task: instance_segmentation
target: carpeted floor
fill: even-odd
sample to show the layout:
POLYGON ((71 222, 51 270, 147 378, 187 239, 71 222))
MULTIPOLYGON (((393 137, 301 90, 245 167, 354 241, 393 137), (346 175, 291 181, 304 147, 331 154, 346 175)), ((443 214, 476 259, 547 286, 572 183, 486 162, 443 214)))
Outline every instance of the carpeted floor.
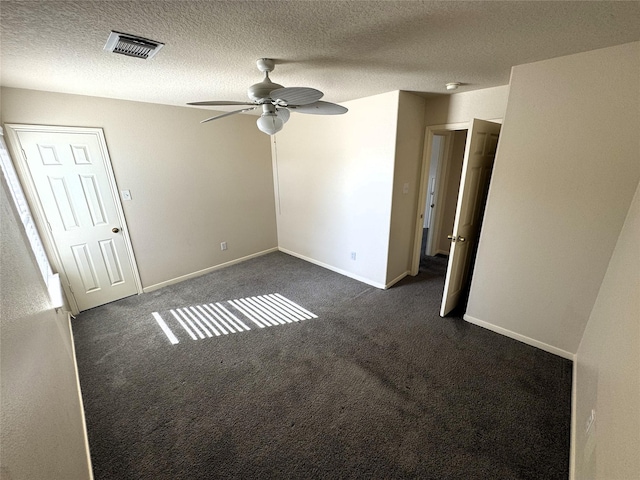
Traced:
POLYGON ((114 479, 458 479, 568 479, 569 460, 571 362, 475 326, 455 317, 443 319, 438 316, 446 259, 433 258, 423 263, 420 275, 407 278, 385 292, 281 253, 273 253, 188 281, 81 313, 73 325, 95 480, 114 479), (181 342, 173 346, 151 315, 159 311, 164 319, 170 309, 279 292, 319 317, 298 322, 247 331, 193 340, 171 323, 181 342))

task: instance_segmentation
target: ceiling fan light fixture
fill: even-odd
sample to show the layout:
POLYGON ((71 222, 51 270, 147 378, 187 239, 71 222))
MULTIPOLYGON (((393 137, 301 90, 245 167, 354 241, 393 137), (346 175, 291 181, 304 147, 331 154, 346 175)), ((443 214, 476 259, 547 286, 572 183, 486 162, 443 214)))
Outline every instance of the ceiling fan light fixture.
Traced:
POLYGON ((205 106, 219 106, 223 105, 246 106, 250 108, 243 108, 230 112, 205 119, 200 123, 204 123, 262 107, 262 114, 257 120, 257 125, 259 130, 269 135, 273 135, 281 130, 290 117, 291 111, 302 113, 321 115, 336 115, 346 113, 349 109, 333 103, 320 101, 323 96, 321 91, 307 87, 284 87, 271 81, 268 73, 274 70, 275 63, 272 59, 262 58, 257 61, 258 69, 266 74, 262 82, 257 83, 248 88, 249 102, 230 101, 218 100, 188 103, 188 105, 205 106))
POLYGON ((277 115, 275 106, 268 104, 262 104, 263 112, 261 116, 257 119, 257 125, 259 130, 269 135, 273 135, 283 129, 284 123, 283 119, 277 115))
POLYGON ((283 120, 275 114, 262 114, 257 121, 257 125, 259 130, 269 135, 273 135, 283 129, 284 124, 283 120))
POLYGON ((290 111, 286 108, 277 108, 276 111, 277 116, 282 119, 284 125, 289 119, 290 117, 290 111))

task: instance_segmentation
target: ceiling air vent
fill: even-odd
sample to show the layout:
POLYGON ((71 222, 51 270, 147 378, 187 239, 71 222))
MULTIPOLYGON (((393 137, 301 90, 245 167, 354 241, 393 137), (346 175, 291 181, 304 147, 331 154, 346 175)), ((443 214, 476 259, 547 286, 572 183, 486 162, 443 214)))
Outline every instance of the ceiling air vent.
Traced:
POLYGON ((104 50, 129 56, 145 59, 151 59, 164 45, 163 43, 129 34, 113 31, 109 35, 107 42, 104 47, 104 50))

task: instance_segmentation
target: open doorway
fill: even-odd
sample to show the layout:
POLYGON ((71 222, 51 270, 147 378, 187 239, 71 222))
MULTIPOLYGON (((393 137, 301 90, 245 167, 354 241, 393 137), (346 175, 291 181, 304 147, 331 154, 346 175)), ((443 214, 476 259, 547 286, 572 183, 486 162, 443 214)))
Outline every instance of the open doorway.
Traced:
POLYGON ((432 262, 440 263, 445 260, 447 269, 440 315, 445 316, 460 304, 463 309, 466 302, 479 234, 501 124, 475 119, 470 123, 427 128, 421 183, 419 216, 416 226, 416 239, 411 275, 428 270, 432 262))
POLYGON ((463 163, 467 133, 466 129, 434 132, 430 159, 429 172, 425 180, 426 196, 421 246, 421 259, 438 255, 449 255, 450 241, 447 237, 453 230, 457 200, 463 163))

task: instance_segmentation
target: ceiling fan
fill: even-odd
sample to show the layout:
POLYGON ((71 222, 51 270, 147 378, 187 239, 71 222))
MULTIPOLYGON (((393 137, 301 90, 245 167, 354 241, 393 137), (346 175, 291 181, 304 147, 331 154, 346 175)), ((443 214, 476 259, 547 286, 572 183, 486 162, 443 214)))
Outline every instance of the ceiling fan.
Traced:
POLYGON ((250 111, 262 107, 262 113, 256 122, 259 130, 271 136, 281 130, 290 117, 290 112, 324 115, 334 115, 347 113, 348 109, 340 105, 319 100, 325 95, 319 90, 306 87, 292 87, 286 88, 270 80, 269 75, 275 68, 275 62, 271 59, 263 58, 257 60, 257 66, 260 71, 265 73, 265 78, 260 82, 249 87, 248 94, 250 101, 246 102, 232 101, 212 101, 192 102, 187 105, 204 106, 214 106, 243 105, 248 107, 205 119, 200 123, 204 123, 239 113, 250 111))

